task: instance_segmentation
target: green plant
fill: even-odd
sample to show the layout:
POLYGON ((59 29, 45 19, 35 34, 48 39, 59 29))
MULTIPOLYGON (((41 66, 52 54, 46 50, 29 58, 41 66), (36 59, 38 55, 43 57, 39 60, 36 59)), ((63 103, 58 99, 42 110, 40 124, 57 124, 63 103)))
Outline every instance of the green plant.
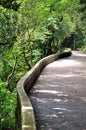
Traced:
POLYGON ((7 129, 11 130, 10 129, 12 128, 13 128, 13 127, 15 123, 14 120, 15 122, 14 117, 15 119, 15 114, 16 100, 16 93, 14 92, 12 93, 6 88, 7 84, 8 83, 4 82, 0 81, 0 123, 1 127, 0 125, 0 130, 7 129))

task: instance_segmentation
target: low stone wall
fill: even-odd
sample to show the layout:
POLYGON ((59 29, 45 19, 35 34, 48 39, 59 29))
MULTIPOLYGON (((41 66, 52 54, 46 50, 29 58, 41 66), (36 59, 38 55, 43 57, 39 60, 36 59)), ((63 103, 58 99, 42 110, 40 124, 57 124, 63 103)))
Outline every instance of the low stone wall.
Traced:
POLYGON ((71 54, 71 50, 67 51, 69 52, 65 52, 60 54, 54 54, 49 56, 42 59, 38 62, 37 62, 33 68, 22 77, 19 81, 17 85, 17 101, 16 116, 16 130, 36 130, 35 120, 33 108, 29 99, 27 95, 27 94, 30 90, 32 88, 33 84, 37 78, 40 74, 40 73, 45 66, 50 63, 58 59, 58 58, 67 57, 65 56, 70 56, 71 54))

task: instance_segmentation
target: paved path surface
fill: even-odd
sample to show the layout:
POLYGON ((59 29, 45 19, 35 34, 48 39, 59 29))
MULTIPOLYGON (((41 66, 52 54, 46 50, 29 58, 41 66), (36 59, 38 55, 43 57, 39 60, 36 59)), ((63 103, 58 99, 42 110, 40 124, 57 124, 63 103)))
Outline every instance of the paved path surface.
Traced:
POLYGON ((36 118, 37 130, 86 130, 86 54, 78 52, 73 52, 72 56, 70 57, 58 60, 46 66, 42 72, 36 83, 35 83, 33 88, 30 94, 30 97, 32 104, 33 105, 36 118))

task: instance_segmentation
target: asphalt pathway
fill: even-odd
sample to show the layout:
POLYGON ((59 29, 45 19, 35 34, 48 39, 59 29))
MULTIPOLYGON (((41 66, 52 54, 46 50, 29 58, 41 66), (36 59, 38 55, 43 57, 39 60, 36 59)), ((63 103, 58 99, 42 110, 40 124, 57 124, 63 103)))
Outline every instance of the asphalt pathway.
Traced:
POLYGON ((85 53, 77 52, 73 52, 72 56, 68 57, 69 58, 60 59, 52 63, 51 63, 44 68, 41 74, 38 79, 34 85, 32 90, 31 91, 29 96, 33 106, 35 114, 37 129, 38 130, 86 130, 86 55, 85 53))

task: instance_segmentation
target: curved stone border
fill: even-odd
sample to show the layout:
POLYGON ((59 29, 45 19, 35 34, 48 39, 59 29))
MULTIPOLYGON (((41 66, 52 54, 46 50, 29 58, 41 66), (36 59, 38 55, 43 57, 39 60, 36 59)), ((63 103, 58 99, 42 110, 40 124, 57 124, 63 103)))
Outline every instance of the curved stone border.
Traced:
POLYGON ((16 129, 19 130, 36 130, 35 118, 33 108, 29 99, 26 93, 28 93, 32 87, 32 86, 34 82, 37 78, 44 67, 48 64, 54 61, 59 58, 64 58, 62 57, 70 56, 71 54, 71 50, 67 51, 69 52, 66 52, 58 54, 54 54, 49 56, 42 59, 38 62, 37 62, 33 68, 22 77, 19 81, 17 85, 17 102, 16 117, 16 129))

